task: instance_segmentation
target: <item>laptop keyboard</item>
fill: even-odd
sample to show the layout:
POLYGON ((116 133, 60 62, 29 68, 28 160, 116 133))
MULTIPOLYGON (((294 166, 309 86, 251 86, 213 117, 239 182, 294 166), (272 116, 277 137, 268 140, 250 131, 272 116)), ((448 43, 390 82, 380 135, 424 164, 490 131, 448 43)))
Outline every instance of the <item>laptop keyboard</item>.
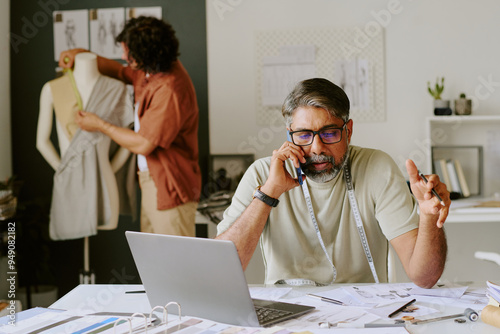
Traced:
POLYGON ((256 313, 260 324, 264 324, 270 321, 272 321, 278 318, 284 317, 292 314, 292 312, 281 310, 259 306, 255 306, 256 313))

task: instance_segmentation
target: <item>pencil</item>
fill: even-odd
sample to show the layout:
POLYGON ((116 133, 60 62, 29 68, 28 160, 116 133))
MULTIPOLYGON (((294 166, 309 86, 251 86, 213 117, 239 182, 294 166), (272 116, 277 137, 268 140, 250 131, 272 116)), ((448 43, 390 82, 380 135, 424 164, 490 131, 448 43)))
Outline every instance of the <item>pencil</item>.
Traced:
POLYGON ((306 294, 309 296, 316 298, 318 298, 323 301, 331 303, 338 305, 346 305, 345 303, 339 300, 337 300, 330 298, 317 295, 313 294, 306 294))
POLYGON ((392 317, 397 314, 404 310, 406 307, 410 305, 416 301, 416 299, 412 299, 412 300, 408 302, 402 306, 397 309, 393 312, 388 315, 389 318, 392 317))
MULTIPOLYGON (((436 192, 434 188, 432 188, 432 192, 444 207, 444 202, 437 192, 436 192)), ((418 170, 419 176, 425 181, 423 182, 428 183, 428 181, 424 174, 419 171, 418 170)))

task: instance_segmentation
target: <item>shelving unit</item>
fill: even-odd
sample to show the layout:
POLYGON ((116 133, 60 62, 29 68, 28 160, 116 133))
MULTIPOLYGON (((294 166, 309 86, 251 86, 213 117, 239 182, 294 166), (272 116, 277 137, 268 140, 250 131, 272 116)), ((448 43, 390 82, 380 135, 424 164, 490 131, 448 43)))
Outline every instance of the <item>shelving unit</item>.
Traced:
POLYGON ((500 176, 497 165, 500 161, 500 141, 494 141, 493 139, 500 138, 500 115, 472 115, 468 116, 436 116, 427 118, 427 123, 426 134, 428 151, 427 154, 427 171, 431 173, 432 169, 431 147, 436 146, 483 146, 483 160, 484 172, 483 183, 480 188, 483 189, 481 196, 491 196, 495 193, 500 191, 500 176))
MULTIPOLYGON (((483 149, 482 159, 481 163, 484 170, 481 178, 481 170, 472 171, 483 183, 479 185, 481 190, 481 195, 462 200, 458 200, 452 204, 452 208, 457 205, 462 201, 468 201, 481 200, 492 197, 494 193, 500 193, 500 174, 497 167, 500 166, 500 141, 495 141, 496 138, 500 138, 500 115, 471 115, 469 116, 435 116, 427 118, 426 136, 427 140, 426 144, 428 148, 427 157, 427 171, 432 172, 432 147, 440 146, 451 147, 462 147, 481 146, 483 149)), ((500 208, 497 210, 472 209, 467 211, 459 210, 451 210, 446 223, 477 223, 500 222, 500 208)))
MULTIPOLYGON (((428 147, 426 172, 432 172, 431 146, 448 147, 482 147, 482 166, 483 171, 481 195, 452 201, 451 209, 446 220, 445 226, 448 243, 448 252, 447 263, 441 279, 453 280, 458 277, 462 280, 477 279, 487 279, 496 275, 495 268, 490 268, 474 258, 474 252, 479 251, 493 252, 498 248, 496 241, 500 232, 500 208, 479 208, 473 206, 487 200, 500 200, 491 197, 495 192, 500 193, 500 174, 499 170, 500 162, 500 115, 481 115, 453 116, 434 116, 426 119, 426 141, 424 147, 428 147)), ((469 162, 459 152, 459 156, 450 156, 450 158, 458 158, 463 167, 469 162)), ((479 175, 478 171, 469 171, 474 177, 479 175)), ((447 154, 446 149, 440 153, 447 154)))

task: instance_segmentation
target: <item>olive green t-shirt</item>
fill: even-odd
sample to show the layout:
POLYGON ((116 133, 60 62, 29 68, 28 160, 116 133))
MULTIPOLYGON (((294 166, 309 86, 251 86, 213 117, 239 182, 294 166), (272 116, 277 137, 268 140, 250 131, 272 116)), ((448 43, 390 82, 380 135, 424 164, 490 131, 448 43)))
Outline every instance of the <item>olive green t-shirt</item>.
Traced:
MULTIPOLYGON (((418 228, 417 204, 410 192, 404 176, 390 156, 379 150, 363 148, 350 145, 351 171, 355 195, 378 276, 381 282, 387 282, 387 265, 388 241, 411 230, 418 228)), ((330 283, 333 278, 332 268, 320 244, 306 204, 305 198, 300 186, 280 195, 278 206, 272 209, 261 237, 261 244, 265 269, 265 284, 273 284, 282 279, 306 279, 321 283, 330 283)), ((349 199, 343 171, 332 180, 325 183, 318 183, 306 178, 316 219, 327 250, 337 270, 336 282, 375 282, 362 247, 349 199)), ((254 162, 245 173, 235 193, 230 206, 224 213, 223 219, 218 225, 218 234, 227 230, 251 202, 254 189, 267 181, 271 159, 267 157, 254 162)), ((295 168, 289 159, 286 163, 287 171, 296 178, 295 168)))

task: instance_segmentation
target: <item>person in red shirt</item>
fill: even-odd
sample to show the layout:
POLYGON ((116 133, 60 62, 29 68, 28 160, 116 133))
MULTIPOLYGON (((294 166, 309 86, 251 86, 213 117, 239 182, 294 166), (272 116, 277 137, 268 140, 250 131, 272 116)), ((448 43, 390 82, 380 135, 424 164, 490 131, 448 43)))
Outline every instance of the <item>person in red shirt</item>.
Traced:
MULTIPOLYGON (((152 17, 140 17, 130 19, 116 39, 123 49, 123 59, 128 62, 128 66, 124 66, 118 62, 98 56, 98 68, 101 73, 133 85, 135 97, 135 115, 134 130, 117 126, 93 114, 91 110, 78 112, 76 122, 83 131, 98 131, 108 136, 118 144, 137 154, 139 181, 141 189, 141 231, 146 232, 190 236, 195 236, 195 215, 201 191, 201 174, 198 162, 198 128, 199 116, 195 90, 189 75, 177 57, 179 43, 170 24, 152 17)), ((64 68, 72 68, 76 54, 89 51, 82 49, 74 49, 61 52, 59 65, 64 68)))

